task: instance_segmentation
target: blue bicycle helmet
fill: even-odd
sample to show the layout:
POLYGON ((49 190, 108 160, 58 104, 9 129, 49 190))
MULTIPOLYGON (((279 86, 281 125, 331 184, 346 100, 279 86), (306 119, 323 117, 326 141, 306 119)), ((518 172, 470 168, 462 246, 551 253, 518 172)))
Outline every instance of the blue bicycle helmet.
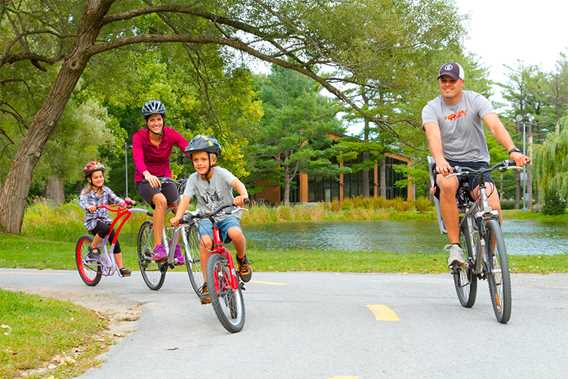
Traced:
POLYGON ((146 102, 143 106, 141 110, 142 113, 145 118, 148 117, 153 114, 159 114, 163 116, 165 115, 166 109, 162 102, 158 100, 151 100, 146 102))

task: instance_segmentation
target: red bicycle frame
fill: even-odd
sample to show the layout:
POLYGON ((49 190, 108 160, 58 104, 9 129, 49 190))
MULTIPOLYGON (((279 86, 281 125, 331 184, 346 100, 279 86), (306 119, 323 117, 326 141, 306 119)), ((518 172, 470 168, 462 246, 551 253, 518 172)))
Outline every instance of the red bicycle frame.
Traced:
MULTIPOLYGON (((215 254, 220 254, 227 260, 229 269, 231 274, 228 280, 233 290, 238 290, 238 281, 231 252, 224 246, 222 241, 220 237, 220 232, 214 222, 212 222, 213 228, 213 247, 210 251, 210 255, 215 254)), ((219 285, 218 278, 215 276, 213 277, 216 290, 220 290, 219 285)))
POLYGON ((106 209, 111 212, 117 213, 117 215, 112 222, 110 226, 109 233, 113 231, 115 226, 120 219, 120 223, 117 229, 113 239, 111 242, 111 248, 110 252, 112 253, 117 240, 122 228, 128 219, 132 216, 133 212, 129 208, 118 206, 111 207, 111 206, 105 204, 98 206, 106 209))

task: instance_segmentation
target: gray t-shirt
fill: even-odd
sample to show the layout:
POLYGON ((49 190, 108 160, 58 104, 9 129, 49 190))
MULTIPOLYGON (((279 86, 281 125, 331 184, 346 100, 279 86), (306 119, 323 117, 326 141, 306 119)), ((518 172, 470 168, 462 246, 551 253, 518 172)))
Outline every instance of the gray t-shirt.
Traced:
POLYGON ((481 120, 486 114, 494 112, 492 105, 484 96, 472 91, 464 91, 461 101, 454 105, 447 105, 441 96, 430 101, 422 110, 422 124, 435 123, 439 126, 441 134, 444 157, 450 160, 462 162, 489 162, 490 158, 481 120))
MULTIPOLYGON (((197 201, 197 209, 202 212, 210 213, 223 205, 232 204, 234 199, 231 184, 236 178, 231 172, 221 167, 217 166, 212 168, 213 174, 210 181, 204 180, 198 173, 193 173, 188 180, 183 195, 191 198, 195 197, 197 201)), ((227 216, 223 215, 215 218, 218 222, 227 216)), ((238 218, 240 213, 235 214, 238 218)))

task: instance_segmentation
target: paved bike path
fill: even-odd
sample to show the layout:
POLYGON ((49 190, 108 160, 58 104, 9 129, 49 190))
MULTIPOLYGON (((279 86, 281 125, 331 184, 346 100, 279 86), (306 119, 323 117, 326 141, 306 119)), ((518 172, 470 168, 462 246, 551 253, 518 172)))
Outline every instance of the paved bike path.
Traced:
POLYGON ((210 306, 202 306, 190 288, 186 272, 168 273, 164 287, 158 292, 147 290, 138 272, 128 279, 106 278, 95 288, 87 288, 73 271, 0 270, 0 287, 52 294, 61 293, 63 298, 93 298, 99 305, 106 302, 111 306, 142 304, 142 315, 135 325, 136 330, 109 351, 102 366, 84 373, 83 378, 188 378, 192 377, 243 378, 323 378, 342 377, 369 378, 446 378, 450 377, 473 378, 485 377, 508 378, 564 378, 568 372, 568 275, 513 275, 513 314, 508 326, 495 322, 486 282, 481 282, 478 289, 478 300, 472 310, 459 307, 450 275, 298 273, 254 273, 254 282, 248 285, 245 294, 247 317, 242 333, 231 335, 222 328, 210 306), (379 319, 372 309, 390 310, 396 315, 395 319, 379 319))

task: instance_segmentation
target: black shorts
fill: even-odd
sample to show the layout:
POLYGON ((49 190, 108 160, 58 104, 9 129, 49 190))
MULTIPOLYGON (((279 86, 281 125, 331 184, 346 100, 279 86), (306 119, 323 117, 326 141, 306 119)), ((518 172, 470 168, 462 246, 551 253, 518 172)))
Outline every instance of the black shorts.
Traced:
POLYGON ((153 200, 153 196, 159 193, 161 193, 165 196, 168 206, 175 204, 178 200, 178 191, 176 185, 173 183, 163 183, 159 188, 154 188, 145 180, 144 180, 136 184, 137 191, 147 203, 148 203, 154 208, 153 200))
MULTIPOLYGON (((113 239, 115 234, 113 229, 111 232, 110 229, 110 224, 107 223, 102 221, 97 221, 97 223, 95 227, 88 231, 93 235, 97 235, 102 238, 106 238, 108 234, 108 240, 111 244, 113 239), (109 236, 109 231, 110 231, 110 235, 109 236)), ((118 254, 121 253, 121 248, 118 240, 117 240, 115 245, 114 254, 118 254)))
MULTIPOLYGON (((475 170, 478 170, 484 168, 488 168, 489 164, 486 162, 462 162, 447 160, 452 167, 457 166, 468 168, 475 170)), ((479 176, 469 176, 465 177, 459 177, 459 185, 462 186, 466 181, 469 185, 470 191, 474 190, 479 184, 479 176)), ((491 173, 484 173, 483 176, 485 182, 495 183, 494 182, 490 174, 491 173)))

